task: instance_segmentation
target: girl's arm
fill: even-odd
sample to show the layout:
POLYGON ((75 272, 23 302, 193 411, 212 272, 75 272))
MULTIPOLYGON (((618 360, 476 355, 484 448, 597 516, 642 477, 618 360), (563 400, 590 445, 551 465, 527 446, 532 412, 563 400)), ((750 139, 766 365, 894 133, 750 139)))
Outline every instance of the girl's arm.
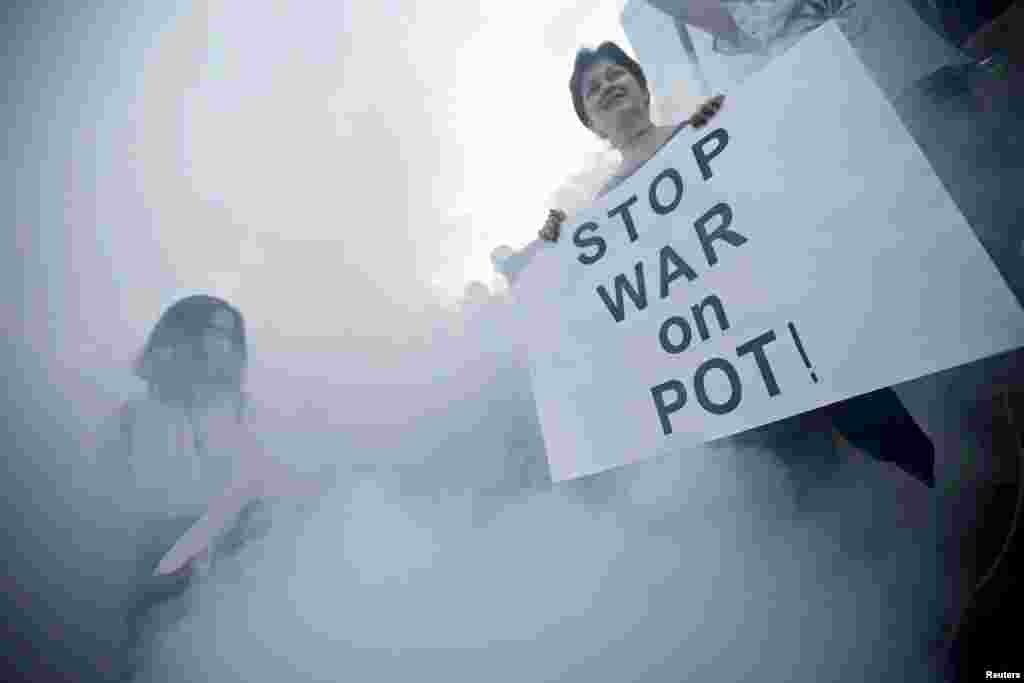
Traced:
POLYGON ((221 495, 208 506, 207 511, 178 541, 158 564, 155 574, 171 574, 196 559, 209 561, 214 546, 223 533, 233 527, 246 505, 255 499, 318 495, 326 487, 323 472, 316 475, 301 475, 271 456, 256 436, 247 427, 242 427, 237 434, 234 446, 238 468, 234 479, 221 495))

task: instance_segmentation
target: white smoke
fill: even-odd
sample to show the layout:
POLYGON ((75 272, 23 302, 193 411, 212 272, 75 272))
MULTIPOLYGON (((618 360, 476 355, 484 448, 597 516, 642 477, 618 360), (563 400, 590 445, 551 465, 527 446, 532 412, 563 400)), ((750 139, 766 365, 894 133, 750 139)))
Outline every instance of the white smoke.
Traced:
MULTIPOLYGON (((508 437, 519 436, 537 456, 543 450, 522 372, 506 348, 469 362, 500 338, 471 320, 459 345, 437 345, 420 353, 417 365, 454 369, 431 393, 445 408, 436 412, 417 402, 393 403, 390 419, 406 424, 400 439, 384 443, 365 432, 344 459, 382 464, 375 472, 341 472, 337 485, 308 513, 281 512, 275 532, 240 553, 187 595, 188 615, 159 635, 142 681, 279 681, 444 679, 454 681, 670 681, 707 679, 794 681, 878 681, 898 670, 906 680, 930 680, 923 647, 937 565, 917 539, 892 527, 896 500, 884 494, 886 473, 866 462, 849 463, 822 497, 831 515, 795 510, 784 473, 770 453, 719 446, 692 450, 554 487, 520 490, 507 475, 516 458, 508 437)), ((500 322, 508 304, 497 301, 485 312, 500 322)), ((333 412, 337 430, 360 429, 333 412)))
MULTIPOLYGON (((784 475, 770 452, 702 448, 547 489, 535 486, 544 454, 523 361, 509 345, 508 302, 499 297, 453 313, 432 302, 425 281, 450 254, 442 250, 445 222, 434 203, 471 173, 434 147, 459 148, 437 78, 454 70, 456 59, 436 46, 459 45, 479 20, 474 14, 403 3, 397 32, 389 8, 353 3, 325 19, 316 3, 290 14, 275 3, 224 3, 167 17, 150 16, 132 44, 112 27, 140 25, 113 12, 52 31, 89 49, 124 48, 118 60, 48 44, 20 122, 26 171, 14 179, 25 282, 23 370, 31 362, 32 384, 18 394, 36 412, 35 433, 73 432, 136 390, 127 366, 175 288, 202 289, 208 274, 250 319, 251 390, 265 417, 255 423, 282 458, 306 470, 328 461, 340 465, 338 485, 308 511, 282 509, 270 536, 249 546, 184 597, 185 618, 164 627, 150 651, 144 681, 249 682, 436 679, 450 681, 929 680, 920 646, 934 606, 928 603, 939 568, 929 553, 891 523, 896 505, 882 467, 852 461, 809 511, 794 511, 784 475), (52 140, 73 142, 66 158, 36 142, 52 140), (102 64, 144 65, 146 74, 113 72, 102 64)), ((570 213, 584 206, 606 177, 615 155, 596 150, 550 201, 570 213)), ((62 452, 57 490, 106 490, 72 448, 62 452)), ((482 71, 481 82, 522 73, 521 56, 512 53, 508 72, 482 71)), ((82 562, 108 550, 77 539, 82 562)), ((95 523, 85 505, 75 508, 75 530, 95 523)), ((79 603, 91 601, 90 582, 72 588, 79 603)), ((576 5, 565 10, 564 27, 586 12, 576 5)), ((51 556, 71 565, 71 549, 59 546, 51 556)), ((481 122, 502 113, 486 100, 481 122)), ((515 129, 504 142, 523 148, 515 129)), ((511 185, 491 182, 503 197, 511 185)))

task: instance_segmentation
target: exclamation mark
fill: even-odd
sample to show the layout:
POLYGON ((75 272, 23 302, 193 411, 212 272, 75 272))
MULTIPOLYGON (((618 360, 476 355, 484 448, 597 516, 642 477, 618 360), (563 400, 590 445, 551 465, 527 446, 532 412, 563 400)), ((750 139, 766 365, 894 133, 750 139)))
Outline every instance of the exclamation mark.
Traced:
POLYGON ((788 326, 789 330, 804 363, 810 372, 811 377, 814 382, 817 383, 818 379, 809 360, 796 329, 793 323, 789 321, 788 326))

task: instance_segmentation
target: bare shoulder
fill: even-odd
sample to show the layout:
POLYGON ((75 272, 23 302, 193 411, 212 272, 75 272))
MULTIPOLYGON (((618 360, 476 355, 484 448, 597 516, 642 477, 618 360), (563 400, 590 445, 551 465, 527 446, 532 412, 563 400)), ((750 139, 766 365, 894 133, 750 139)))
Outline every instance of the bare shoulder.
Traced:
POLYGON ((92 434, 94 451, 110 445, 111 442, 119 442, 129 437, 136 424, 142 415, 153 412, 156 408, 152 399, 146 396, 136 396, 124 401, 113 411, 97 425, 92 434))
POLYGON ((144 410, 148 400, 144 397, 127 399, 97 424, 91 432, 84 437, 80 454, 80 464, 90 470, 98 468, 108 473, 119 470, 124 462, 131 458, 132 435, 140 412, 144 410))

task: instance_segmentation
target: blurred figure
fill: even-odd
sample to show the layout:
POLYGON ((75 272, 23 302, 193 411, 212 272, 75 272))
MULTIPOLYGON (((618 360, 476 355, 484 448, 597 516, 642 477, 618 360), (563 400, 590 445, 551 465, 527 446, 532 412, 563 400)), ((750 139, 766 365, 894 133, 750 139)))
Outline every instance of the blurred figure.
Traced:
POLYGON ((1024 297, 1024 243, 1013 228, 1023 202, 1013 189, 1021 184, 1023 137, 1018 132, 1022 112, 1020 90, 1024 81, 1019 39, 1014 40, 1024 22, 1024 10, 1007 0, 973 3, 926 0, 840 0, 831 3, 806 0, 766 0, 754 3, 737 0, 645 0, 665 14, 712 37, 713 49, 695 55, 701 71, 728 73, 735 84, 749 78, 825 22, 835 21, 934 167, 1018 299, 1024 297))
POLYGON ((260 535, 269 526, 259 484, 277 475, 280 481, 289 481, 284 468, 273 468, 246 420, 247 399, 243 389, 247 359, 245 324, 240 312, 223 300, 201 294, 177 301, 160 317, 135 364, 135 374, 147 383, 147 396, 124 403, 116 415, 100 428, 93 466, 100 471, 110 503, 109 529, 117 535, 109 543, 117 559, 110 578, 119 594, 115 601, 122 625, 123 661, 111 663, 112 680, 126 680, 134 672, 145 635, 176 618, 174 602, 196 577, 211 569, 215 557, 236 551, 246 539, 260 535), (212 502, 225 500, 224 490, 232 492, 229 502, 214 508, 211 523, 197 530, 194 526, 212 502), (189 542, 157 573, 158 565, 191 526, 189 542))
POLYGON ((928 22, 904 0, 832 0, 824 3, 814 0, 765 0, 757 2, 742 0, 645 0, 649 4, 673 18, 678 25, 688 26, 685 42, 691 44, 698 71, 720 89, 738 85, 799 42, 803 36, 832 20, 850 42, 877 83, 891 99, 912 81, 945 64, 965 60, 958 49, 931 29, 928 22))

